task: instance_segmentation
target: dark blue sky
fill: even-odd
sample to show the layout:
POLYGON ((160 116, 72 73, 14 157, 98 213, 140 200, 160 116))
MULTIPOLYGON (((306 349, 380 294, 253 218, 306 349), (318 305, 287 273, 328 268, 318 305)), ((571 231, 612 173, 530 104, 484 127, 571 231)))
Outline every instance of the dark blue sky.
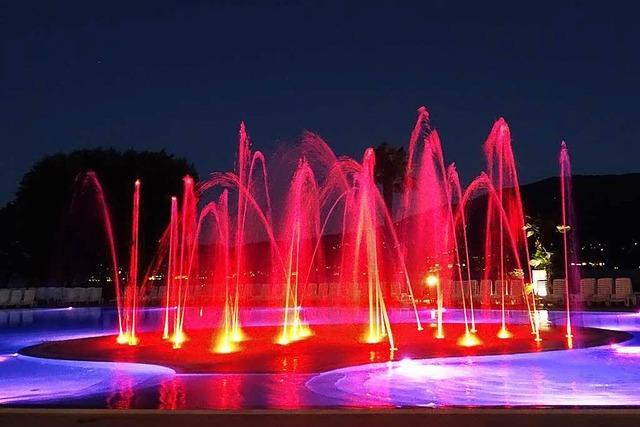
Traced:
POLYGON ((400 2, 224 1, 220 2, 112 1, 0 1, 0 139, 0 204, 11 199, 22 174, 44 154, 96 146, 143 149, 164 149, 194 161, 201 174, 232 167, 239 120, 245 120, 256 147, 270 151, 276 141, 293 140, 303 128, 319 132, 338 153, 359 157, 364 148, 384 141, 405 144, 419 105, 426 105, 442 137, 447 161, 456 161, 466 181, 483 169, 481 145, 494 120, 503 115, 511 126, 522 178, 525 182, 556 174, 556 158, 561 138, 568 140, 577 173, 617 173, 637 171, 640 148, 639 88, 640 68, 638 9, 632 2, 460 2, 438 1, 400 2))

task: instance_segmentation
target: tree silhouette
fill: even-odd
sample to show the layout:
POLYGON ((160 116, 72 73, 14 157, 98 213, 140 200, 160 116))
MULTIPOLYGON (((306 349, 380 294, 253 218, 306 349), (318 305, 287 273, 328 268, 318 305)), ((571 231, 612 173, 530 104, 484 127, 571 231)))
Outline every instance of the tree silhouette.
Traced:
POLYGON ((375 170, 375 180, 381 185, 384 200, 390 214, 393 214, 393 205, 394 193, 402 190, 403 180, 407 162, 407 156, 404 147, 395 147, 385 142, 375 148, 376 165, 375 170))
POLYGON ((119 259, 125 261, 129 237, 133 182, 139 178, 143 183, 141 218, 141 259, 150 257, 168 220, 170 197, 181 194, 182 178, 188 174, 197 179, 194 167, 185 160, 162 152, 121 152, 109 149, 94 149, 47 156, 34 164, 21 181, 15 200, 0 210, 0 269, 4 274, 4 282, 15 276, 34 281, 36 285, 50 279, 64 281, 80 280, 79 274, 88 274, 108 261, 104 231, 99 222, 97 206, 91 204, 90 197, 82 197, 80 210, 70 211, 78 175, 93 170, 101 183, 110 208, 119 259), (70 273, 70 259, 76 270, 70 273))

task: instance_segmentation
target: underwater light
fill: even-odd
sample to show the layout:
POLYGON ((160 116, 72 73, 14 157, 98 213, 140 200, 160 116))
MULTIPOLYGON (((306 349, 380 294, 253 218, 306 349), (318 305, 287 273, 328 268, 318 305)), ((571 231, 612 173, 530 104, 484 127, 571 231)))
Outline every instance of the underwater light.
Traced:
POLYGON ((631 355, 640 355, 640 346, 621 346, 617 344, 614 344, 610 346, 613 349, 618 353, 622 354, 631 355))
POLYGON ((508 339, 512 337, 514 335, 504 327, 502 327, 499 332, 498 331, 497 337, 501 339, 508 339))

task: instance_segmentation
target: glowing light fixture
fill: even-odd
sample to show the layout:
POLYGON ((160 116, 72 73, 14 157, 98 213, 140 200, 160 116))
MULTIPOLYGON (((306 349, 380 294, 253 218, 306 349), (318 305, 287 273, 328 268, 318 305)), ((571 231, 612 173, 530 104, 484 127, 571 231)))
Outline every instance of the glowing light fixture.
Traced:
POLYGON ((213 353, 226 354, 235 352, 239 350, 239 346, 228 336, 222 335, 217 341, 213 349, 213 353))
POLYGON ((173 343, 173 348, 175 349, 179 349, 181 348, 183 343, 186 342, 187 338, 186 334, 182 331, 178 331, 172 336, 171 340, 173 343))
POLYGON ((511 332, 506 329, 506 327, 502 327, 499 332, 498 331, 497 337, 501 339, 508 339, 512 337, 513 335, 511 332))
POLYGON ((424 280, 425 284, 430 287, 434 287, 438 285, 439 280, 437 276, 433 274, 429 274, 431 275, 426 276, 424 280))
POLYGON ((464 347, 471 347, 481 345, 482 343, 478 336, 470 332, 466 332, 465 334, 458 339, 457 344, 464 347))

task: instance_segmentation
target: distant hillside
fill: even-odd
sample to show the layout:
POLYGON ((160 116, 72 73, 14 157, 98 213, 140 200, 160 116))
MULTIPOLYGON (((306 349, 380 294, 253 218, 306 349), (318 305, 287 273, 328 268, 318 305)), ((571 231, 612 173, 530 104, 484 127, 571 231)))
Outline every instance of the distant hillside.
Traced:
MULTIPOLYGON (((573 189, 577 221, 577 231, 581 248, 581 260, 588 262, 605 262, 605 271, 618 266, 620 270, 638 269, 640 265, 640 224, 638 216, 640 209, 640 173, 632 174, 590 176, 578 175, 573 177, 573 189)), ((555 231, 555 226, 560 223, 560 185, 558 176, 522 186, 521 190, 526 214, 542 225, 543 238, 546 243, 558 249, 560 242, 560 234, 555 231)))
MULTIPOLYGON (((616 276, 625 275, 637 276, 637 281, 640 285, 640 223, 637 218, 640 211, 640 174, 625 174, 627 175, 573 176, 573 188, 576 210, 578 241, 581 248, 579 261, 594 264, 605 263, 591 269, 588 265, 582 268, 584 273, 593 276, 612 275, 616 276)), ((562 236, 555 227, 561 223, 560 185, 558 176, 522 186, 521 191, 527 221, 535 223, 540 229, 544 246, 553 253, 554 271, 558 274, 562 274, 562 236)), ((482 195, 470 202, 467 213, 471 254, 478 259, 482 257, 485 227, 486 198, 482 195)), ((340 235, 331 234, 324 237, 327 256, 331 259, 332 248, 339 247, 340 235)), ((264 246, 264 251, 268 250, 268 242, 253 243, 254 246, 264 246)), ((482 263, 475 265, 476 270, 482 268, 482 263)), ((402 220, 396 226, 402 227, 402 220)))

